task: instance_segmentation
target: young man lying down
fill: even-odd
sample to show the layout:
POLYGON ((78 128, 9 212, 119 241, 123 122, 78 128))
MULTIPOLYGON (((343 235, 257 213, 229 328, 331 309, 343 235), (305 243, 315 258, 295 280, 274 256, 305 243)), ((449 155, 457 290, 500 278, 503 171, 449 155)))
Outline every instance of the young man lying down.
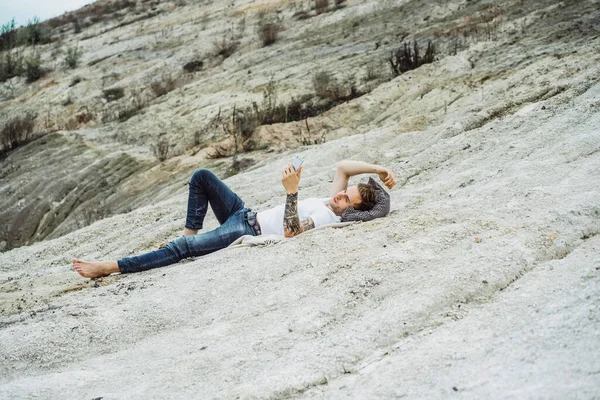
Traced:
POLYGON ((71 259, 73 267, 82 277, 95 278, 117 272, 126 273, 137 272, 169 265, 186 258, 205 255, 227 247, 242 235, 262 235, 273 234, 292 237, 313 228, 342 221, 367 220, 382 216, 389 212, 389 195, 371 178, 368 184, 363 183, 348 187, 349 177, 365 173, 376 173, 389 190, 396 185, 396 177, 392 171, 381 166, 357 161, 344 160, 339 163, 336 172, 329 198, 309 198, 299 201, 298 187, 303 167, 290 164, 283 170, 281 182, 287 193, 286 203, 257 213, 245 207, 241 198, 236 194, 209 169, 196 169, 189 182, 189 191, 186 222, 182 237, 174 240, 161 249, 136 256, 123 258, 117 261, 86 261, 75 258, 71 259), (221 226, 211 231, 200 233, 208 208, 209 203, 221 226))

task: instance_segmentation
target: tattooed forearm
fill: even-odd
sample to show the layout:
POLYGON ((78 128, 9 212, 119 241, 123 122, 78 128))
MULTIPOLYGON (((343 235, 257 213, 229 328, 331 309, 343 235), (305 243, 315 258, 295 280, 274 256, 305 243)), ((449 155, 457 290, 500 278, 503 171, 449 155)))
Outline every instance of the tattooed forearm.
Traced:
POLYGON ((289 237, 297 234, 301 232, 300 220, 299 219, 297 207, 298 203, 298 192, 293 194, 288 194, 286 200, 283 225, 285 236, 289 237))
POLYGON ((313 220, 309 217, 307 220, 301 222, 301 232, 304 232, 315 227, 313 220))
POLYGON ((284 217, 284 233, 286 237, 292 237, 315 227, 314 221, 310 217, 304 221, 300 221, 298 214, 297 206, 298 200, 298 194, 297 193, 293 194, 288 194, 286 201, 284 217))

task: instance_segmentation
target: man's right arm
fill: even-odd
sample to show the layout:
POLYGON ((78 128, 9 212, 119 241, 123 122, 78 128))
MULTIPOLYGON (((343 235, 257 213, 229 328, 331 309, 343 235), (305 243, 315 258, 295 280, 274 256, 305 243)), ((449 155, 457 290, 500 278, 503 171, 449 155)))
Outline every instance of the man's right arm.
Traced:
POLYGON ((390 189, 396 184, 396 178, 391 170, 375 164, 369 164, 361 161, 343 160, 338 163, 334 179, 331 190, 331 197, 342 191, 347 189, 349 177, 365 173, 377 173, 386 186, 390 189))

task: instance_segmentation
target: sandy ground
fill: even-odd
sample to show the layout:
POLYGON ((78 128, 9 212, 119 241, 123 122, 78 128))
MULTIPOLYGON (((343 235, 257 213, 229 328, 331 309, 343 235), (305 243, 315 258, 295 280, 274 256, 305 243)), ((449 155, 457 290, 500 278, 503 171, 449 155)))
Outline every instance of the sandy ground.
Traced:
MULTIPOLYGON (((326 142, 282 153, 226 181, 255 211, 268 208, 284 201, 279 172, 294 152, 305 159, 300 197, 326 196, 338 160, 355 159, 382 164, 396 171, 399 183, 391 192, 392 210, 386 218, 342 228, 311 232, 266 248, 229 249, 187 262, 139 274, 115 275, 96 281, 81 278, 70 269, 69 258, 114 259, 146 251, 181 233, 187 194, 178 192, 165 200, 99 221, 62 237, 0 253, 0 398, 324 398, 451 398, 600 399, 600 311, 597 300, 600 293, 600 74, 599 37, 578 40, 575 54, 572 42, 525 41, 494 62, 484 44, 386 82, 368 95, 339 107, 323 118, 358 127, 361 132, 326 142)), ((207 221, 207 230, 218 224, 212 215, 207 221)))

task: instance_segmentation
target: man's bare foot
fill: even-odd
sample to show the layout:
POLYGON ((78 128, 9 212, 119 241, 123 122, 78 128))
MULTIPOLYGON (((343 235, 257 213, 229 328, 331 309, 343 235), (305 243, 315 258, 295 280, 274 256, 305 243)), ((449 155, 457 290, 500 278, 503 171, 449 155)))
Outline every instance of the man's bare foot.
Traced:
POLYGON ((120 272, 117 261, 103 261, 91 262, 80 260, 81 259, 72 258, 72 264, 74 269, 82 276, 88 278, 96 278, 109 275, 115 272, 120 272))

